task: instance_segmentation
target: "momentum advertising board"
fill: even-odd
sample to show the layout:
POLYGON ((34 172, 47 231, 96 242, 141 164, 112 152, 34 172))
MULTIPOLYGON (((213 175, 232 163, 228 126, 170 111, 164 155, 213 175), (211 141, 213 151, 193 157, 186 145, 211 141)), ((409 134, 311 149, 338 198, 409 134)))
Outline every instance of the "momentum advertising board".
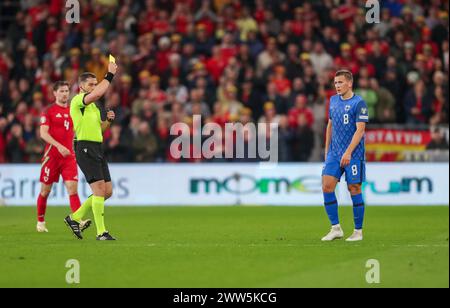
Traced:
MULTIPOLYGON (((110 165, 114 188, 114 195, 106 204, 113 205, 136 206, 159 206, 172 205, 181 206, 234 205, 322 206, 321 177, 322 164, 310 164, 280 164, 274 165, 252 164, 176 164, 172 165, 162 164, 114 164, 110 165)), ((364 194, 369 205, 449 205, 449 165, 445 163, 428 164, 424 163, 369 163, 367 167, 367 182, 364 186, 364 194)), ((39 191, 39 165, 2 165, 0 169, 0 204, 8 206, 34 205, 39 191)), ((49 199, 49 205, 68 205, 68 199, 63 185, 60 181, 49 199)), ((340 204, 350 205, 351 201, 344 181, 339 185, 338 194, 340 204)), ((79 184, 79 193, 82 201, 90 195, 90 190, 83 177, 79 184)))

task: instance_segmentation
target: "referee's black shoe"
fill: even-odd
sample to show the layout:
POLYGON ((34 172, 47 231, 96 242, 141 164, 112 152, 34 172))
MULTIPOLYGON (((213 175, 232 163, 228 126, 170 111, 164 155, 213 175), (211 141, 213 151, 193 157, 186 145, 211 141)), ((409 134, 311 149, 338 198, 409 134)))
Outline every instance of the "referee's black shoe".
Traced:
POLYGON ((110 235, 108 231, 107 231, 102 234, 103 235, 98 235, 96 238, 97 241, 115 241, 116 239, 110 235))
POLYGON ((83 239, 81 232, 80 225, 79 223, 73 220, 72 220, 70 216, 68 216, 63 220, 75 236, 77 238, 81 240, 82 239, 83 239))

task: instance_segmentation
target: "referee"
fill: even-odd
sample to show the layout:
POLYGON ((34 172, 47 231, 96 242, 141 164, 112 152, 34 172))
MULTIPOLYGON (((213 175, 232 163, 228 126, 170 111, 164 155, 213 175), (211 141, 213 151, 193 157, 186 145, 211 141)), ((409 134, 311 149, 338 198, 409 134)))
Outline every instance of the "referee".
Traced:
POLYGON ((103 132, 108 128, 116 116, 113 111, 105 112, 105 108, 97 102, 107 91, 112 81, 117 70, 117 64, 110 62, 108 68, 108 72, 102 82, 98 83, 95 75, 88 72, 82 74, 78 80, 80 91, 71 101, 70 110, 70 115, 73 121, 77 142, 75 149, 77 162, 91 188, 93 193, 77 211, 70 216, 65 217, 65 222, 78 239, 82 239, 80 223, 89 210, 92 209, 97 230, 97 240, 103 241, 112 240, 116 240, 106 230, 104 220, 104 206, 105 200, 111 197, 113 188, 109 169, 104 155, 103 144, 103 132))

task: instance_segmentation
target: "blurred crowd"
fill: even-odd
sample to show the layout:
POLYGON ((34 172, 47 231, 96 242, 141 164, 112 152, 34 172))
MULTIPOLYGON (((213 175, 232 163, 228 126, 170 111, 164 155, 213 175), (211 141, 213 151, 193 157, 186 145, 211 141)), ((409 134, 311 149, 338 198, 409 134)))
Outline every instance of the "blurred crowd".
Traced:
POLYGON ((336 69, 350 69, 355 77, 354 87, 368 105, 372 123, 390 123, 420 125, 436 125, 448 123, 449 105, 448 77, 449 63, 448 18, 449 2, 445 0, 381 0, 380 23, 367 24, 365 1, 231 0, 79 0, 81 11, 80 24, 66 22, 67 9, 63 0, 2 0, 0 48, 0 162, 38 162, 45 146, 39 137, 39 120, 42 110, 54 101, 51 88, 54 81, 69 80, 74 94, 78 91, 76 78, 84 71, 94 72, 100 81, 106 72, 109 52, 117 58, 120 70, 104 100, 105 105, 116 112, 116 122, 105 134, 105 149, 111 162, 146 162, 179 161, 170 155, 169 146, 174 137, 170 135, 171 125, 180 122, 192 125, 192 115, 202 115, 203 123, 216 123, 222 126, 229 122, 279 123, 279 161, 309 161, 322 159, 323 136, 330 96, 334 95, 333 79, 336 69), (10 20, 3 17, 8 16, 16 16, 10 20))

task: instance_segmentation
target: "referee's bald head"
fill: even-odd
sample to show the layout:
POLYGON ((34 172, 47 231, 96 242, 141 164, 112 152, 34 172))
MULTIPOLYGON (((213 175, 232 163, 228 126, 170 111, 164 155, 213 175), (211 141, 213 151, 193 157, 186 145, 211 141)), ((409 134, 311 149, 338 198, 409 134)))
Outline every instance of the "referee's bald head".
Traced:
POLYGON ((84 72, 86 73, 81 74, 78 79, 79 84, 80 83, 83 83, 87 81, 89 78, 93 78, 96 79, 96 75, 94 73, 88 72, 84 72))

